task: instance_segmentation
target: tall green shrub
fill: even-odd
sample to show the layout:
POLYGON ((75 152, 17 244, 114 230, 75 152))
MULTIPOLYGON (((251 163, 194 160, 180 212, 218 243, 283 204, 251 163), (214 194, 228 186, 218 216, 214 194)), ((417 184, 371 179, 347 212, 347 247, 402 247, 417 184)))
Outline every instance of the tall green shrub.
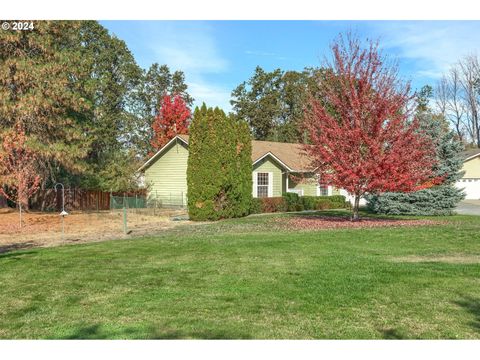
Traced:
POLYGON ((252 184, 251 141, 248 127, 243 123, 226 116, 224 112, 217 108, 207 108, 204 103, 201 108, 196 108, 190 129, 189 154, 187 173, 189 215, 192 220, 217 220, 223 218, 240 217, 248 214, 250 209, 252 196, 252 184))

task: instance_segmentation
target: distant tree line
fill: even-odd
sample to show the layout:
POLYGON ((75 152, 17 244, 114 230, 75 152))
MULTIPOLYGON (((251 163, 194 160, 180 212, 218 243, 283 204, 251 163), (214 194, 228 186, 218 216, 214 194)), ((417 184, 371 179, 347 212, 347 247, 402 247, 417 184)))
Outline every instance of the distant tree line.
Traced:
POLYGON ((36 154, 36 173, 40 175, 42 188, 50 188, 57 182, 62 182, 69 186, 103 190, 124 190, 137 186, 136 170, 149 152, 153 151, 152 140, 153 134, 152 122, 159 112, 162 98, 167 94, 181 96, 188 106, 192 105, 193 99, 188 92, 183 71, 170 71, 167 65, 152 64, 147 70, 140 68, 124 41, 120 40, 96 21, 40 21, 32 31, 0 32, 0 131, 2 139, 17 129, 26 135, 25 145, 36 154))

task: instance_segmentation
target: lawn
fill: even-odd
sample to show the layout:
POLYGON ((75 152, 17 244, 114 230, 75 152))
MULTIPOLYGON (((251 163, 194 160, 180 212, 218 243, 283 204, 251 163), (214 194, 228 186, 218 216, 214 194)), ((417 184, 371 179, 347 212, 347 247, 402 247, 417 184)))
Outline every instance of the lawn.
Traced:
POLYGON ((175 339, 180 338, 287 339, 311 339, 315 338, 350 339, 480 338, 480 216, 457 216, 437 219, 446 223, 426 226, 306 231, 290 230, 282 225, 283 221, 296 215, 264 215, 209 224, 181 226, 164 232, 158 236, 19 251, 0 254, 0 338, 38 338, 57 339, 96 338, 175 339))

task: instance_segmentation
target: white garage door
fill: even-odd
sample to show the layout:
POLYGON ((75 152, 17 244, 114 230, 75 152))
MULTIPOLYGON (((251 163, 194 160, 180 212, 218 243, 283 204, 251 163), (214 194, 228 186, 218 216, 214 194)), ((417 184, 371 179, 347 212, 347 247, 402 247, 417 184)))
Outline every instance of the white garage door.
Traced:
POLYGON ((466 193, 466 199, 480 199, 480 178, 475 178, 477 179, 462 179, 457 182, 456 185, 459 188, 463 188, 465 193, 466 193))

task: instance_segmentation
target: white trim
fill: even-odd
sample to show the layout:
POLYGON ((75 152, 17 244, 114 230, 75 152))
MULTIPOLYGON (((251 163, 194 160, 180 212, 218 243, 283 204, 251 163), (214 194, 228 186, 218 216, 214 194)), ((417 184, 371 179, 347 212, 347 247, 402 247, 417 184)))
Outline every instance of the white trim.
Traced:
POLYGON ((478 156, 480 156, 480 151, 479 153, 472 155, 469 157, 463 160, 463 162, 465 162, 474 158, 478 156))
POLYGON ((188 146, 188 142, 183 139, 178 135, 173 138, 166 144, 160 149, 147 161, 136 171, 138 172, 143 171, 147 165, 155 159, 159 155, 174 141, 178 139, 180 139, 184 144, 188 146))
POLYGON ((288 171, 284 173, 286 176, 286 182, 285 187, 287 193, 289 189, 289 175, 288 171))
POLYGON ((273 197, 273 172, 268 172, 268 197, 273 197))
MULTIPOLYGON (((321 188, 319 182, 316 187, 316 195, 319 196, 324 196, 326 195, 321 195, 321 188)), ((333 187, 331 186, 327 186, 327 195, 325 196, 332 196, 333 192, 333 187)))
POLYGON ((252 195, 255 199, 256 198, 258 197, 257 180, 258 172, 252 172, 252 186, 253 186, 252 191, 252 195))
POLYGON ((288 170, 292 172, 303 172, 301 171, 295 171, 289 167, 272 153, 271 152, 267 152, 259 158, 253 162, 252 166, 256 166, 254 165, 263 159, 268 156, 270 156, 273 158, 288 170))
POLYGON ((304 196, 304 189, 302 188, 298 189, 292 188, 290 190, 289 188, 287 192, 291 193, 295 193, 299 195, 300 196, 304 196))

